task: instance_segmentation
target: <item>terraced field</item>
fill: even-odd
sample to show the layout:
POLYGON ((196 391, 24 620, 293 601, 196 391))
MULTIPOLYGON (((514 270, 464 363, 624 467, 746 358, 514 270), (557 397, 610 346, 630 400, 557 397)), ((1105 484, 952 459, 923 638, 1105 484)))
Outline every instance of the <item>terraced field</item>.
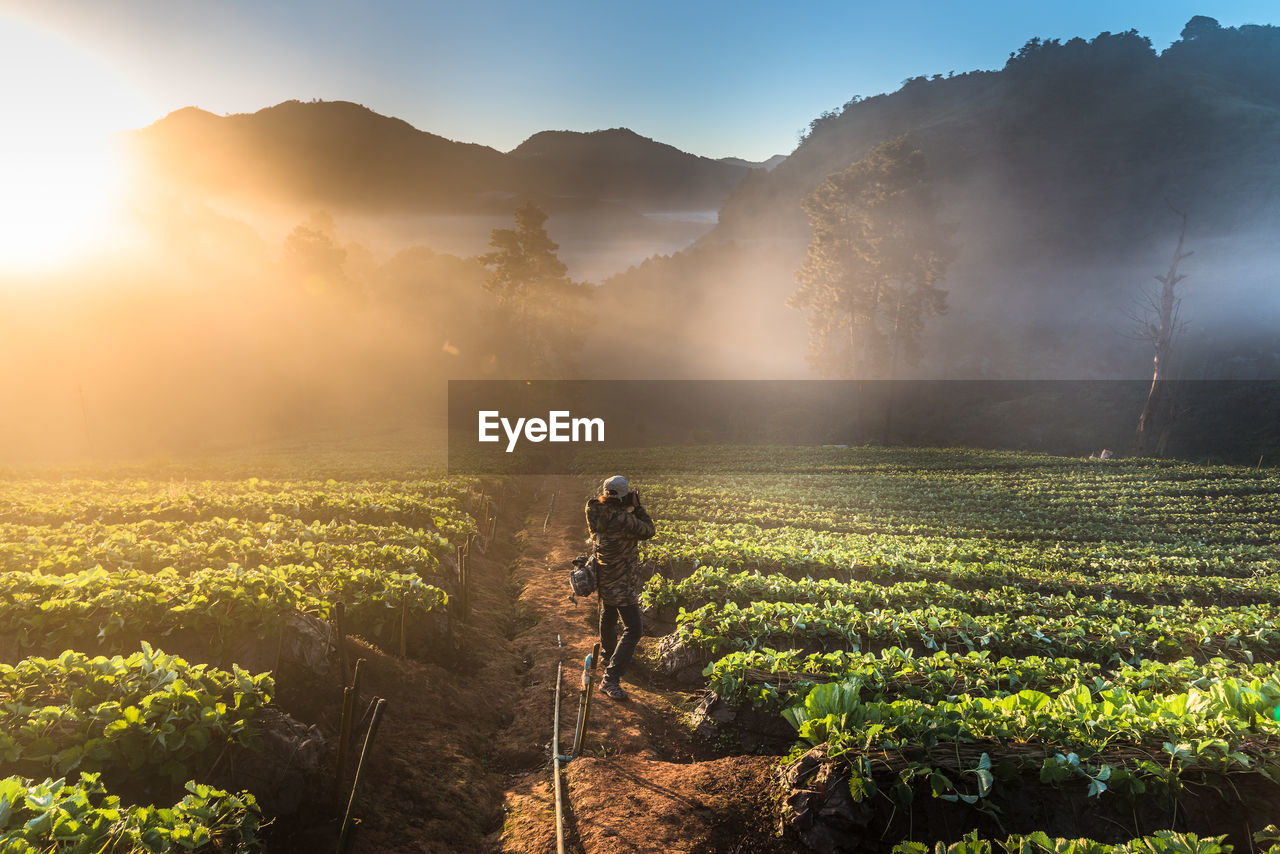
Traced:
MULTIPOLYGON (((1274 471, 976 452, 857 448, 712 448, 614 454, 605 468, 628 473, 659 525, 644 554, 657 571, 645 586, 647 651, 636 667, 633 703, 597 709, 586 754, 565 774, 577 851, 613 851, 643 835, 619 835, 592 805, 604 789, 625 823, 653 821, 650 850, 868 851, 889 854, 1018 852, 1159 852, 1274 851, 1280 815, 1280 479, 1274 471), (699 699, 696 744, 679 716, 699 699)), ((531 480, 494 546, 495 493, 519 486, 464 478, 227 478, 0 478, 0 830, 3 852, 303 851, 336 843, 359 738, 343 732, 336 712, 355 677, 338 649, 366 657, 374 686, 397 703, 368 798, 354 802, 368 819, 351 851, 543 851, 553 832, 544 759, 554 663, 593 642, 592 607, 566 603, 556 567, 580 549, 579 478, 531 480), (489 546, 483 584, 468 592, 469 553, 489 546)))
MULTIPOLYGON (((646 555, 660 571, 645 589, 650 616, 670 630, 659 642, 659 668, 685 682, 701 680, 712 693, 704 720, 730 745, 748 718, 760 733, 744 741, 758 750, 782 749, 793 739, 783 794, 791 826, 810 841, 833 836, 870 850, 897 840, 956 843, 967 830, 993 838, 1040 831, 1120 843, 1160 830, 1224 835, 1244 849, 1280 811, 1280 478, 1272 471, 1148 461, 1103 461, 964 451, 772 448, 725 451, 705 472, 651 477, 645 484, 645 500, 662 524, 646 555)), ((638 455, 627 461, 642 472, 646 460, 638 455)), ((679 455, 662 464, 680 469, 679 455)))
MULTIPOLYGON (((237 793, 208 784, 211 775, 241 784, 225 756, 251 756, 261 750, 269 724, 286 716, 275 704, 278 670, 290 663, 287 640, 299 625, 315 627, 292 642, 311 645, 309 660, 331 668, 334 652, 331 626, 340 610, 345 633, 391 650, 430 655, 433 629, 447 625, 446 606, 459 589, 458 550, 477 535, 487 507, 478 483, 465 479, 408 481, 110 480, 12 478, 0 481, 0 621, 0 720, 0 833, 4 852, 161 852, 187 850, 257 852, 265 845, 259 828, 278 816, 251 787, 237 793), (252 672, 237 663, 265 651, 272 672, 252 672), (186 658, 163 650, 172 645, 189 652, 186 658)), ((322 766, 332 778, 335 756, 325 753, 308 769, 313 778, 283 783, 312 794, 322 766)), ((289 710, 306 721, 273 731, 277 740, 310 725, 321 710, 302 702, 289 710)), ((346 676, 327 673, 339 687, 346 676)))

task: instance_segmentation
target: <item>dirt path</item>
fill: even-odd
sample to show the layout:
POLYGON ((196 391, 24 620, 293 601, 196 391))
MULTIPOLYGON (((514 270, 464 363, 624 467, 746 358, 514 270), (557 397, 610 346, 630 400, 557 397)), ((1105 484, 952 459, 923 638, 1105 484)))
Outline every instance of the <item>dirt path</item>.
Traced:
MULTIPOLYGON (((458 650, 442 662, 401 659, 352 639, 349 654, 366 659, 359 707, 375 695, 389 699, 355 812, 359 819, 351 854, 544 854, 555 851, 555 819, 550 756, 556 664, 564 662, 561 754, 571 751, 582 662, 596 640, 597 599, 568 601, 567 567, 584 546, 583 504, 592 484, 577 478, 514 478, 508 485, 493 544, 472 560, 471 614, 453 624, 458 650)), ((708 749, 693 742, 681 720, 697 701, 697 694, 672 689, 647 671, 643 652, 655 639, 646 638, 625 680, 631 700, 618 704, 597 693, 583 754, 565 769, 567 850, 584 854, 615 852, 763 852, 771 850, 773 757, 740 757, 697 762, 708 749)), ((318 800, 309 814, 276 824, 267 840, 271 851, 290 854, 332 850, 346 794, 318 800)), ((334 737, 342 687, 326 685, 319 693, 292 702, 289 711, 334 737)), ((342 791, 350 789, 354 757, 342 791)))
MULTIPOLYGON (((772 808, 769 775, 777 760, 770 757, 736 757, 700 762, 694 760, 706 749, 692 742, 680 721, 696 701, 696 695, 670 690, 648 672, 642 658, 648 639, 623 682, 631 699, 621 704, 596 693, 583 755, 565 767, 567 850, 581 852, 720 852, 769 850, 772 808)), ((585 547, 583 508, 592 482, 563 476, 539 481, 523 539, 523 553, 513 577, 521 585, 520 608, 536 620, 514 640, 531 664, 527 685, 503 738, 512 750, 549 752, 557 662, 564 662, 561 754, 570 752, 583 661, 597 639, 595 597, 573 604, 568 600, 567 566, 585 547), (554 492, 554 508, 547 519, 554 492)), ((555 851, 554 800, 549 764, 515 777, 505 799, 506 822, 494 845, 504 852, 527 854, 555 851)), ((660 526, 661 508, 650 508, 660 526)))
MULTIPOLYGON (((534 484, 509 484, 499 510, 495 541, 471 559, 470 614, 452 621, 457 651, 432 662, 389 655, 356 639, 349 640, 349 656, 365 659, 358 707, 363 710, 371 697, 380 696, 388 701, 354 812, 360 823, 353 837, 352 854, 481 854, 492 850, 494 830, 502 826, 504 794, 514 776, 545 766, 546 756, 533 731, 528 738, 513 738, 514 712, 528 692, 531 663, 516 639, 536 618, 519 605, 519 590, 512 576, 520 531, 532 501, 534 484)), ((283 821, 269 831, 268 848, 280 854, 307 854, 333 850, 360 746, 357 740, 340 795, 323 794, 306 814, 283 821)), ((332 746, 342 697, 341 685, 334 685, 292 703, 288 710, 309 723, 318 723, 332 746)))

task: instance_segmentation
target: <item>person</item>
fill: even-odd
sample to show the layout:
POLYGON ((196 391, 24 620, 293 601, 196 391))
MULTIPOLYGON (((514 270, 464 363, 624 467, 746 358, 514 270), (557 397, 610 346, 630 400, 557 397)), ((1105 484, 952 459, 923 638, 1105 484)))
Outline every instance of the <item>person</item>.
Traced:
POLYGON ((640 577, 637 542, 654 537, 655 524, 624 476, 616 475, 604 481, 599 496, 588 500, 585 510, 587 524, 595 549, 597 564, 597 589, 599 597, 599 628, 602 662, 606 663, 600 691, 613 700, 622 701, 628 699, 620 683, 631 661, 642 632, 640 595, 644 580, 640 577), (617 636, 617 623, 620 618, 623 625, 622 637, 617 636))

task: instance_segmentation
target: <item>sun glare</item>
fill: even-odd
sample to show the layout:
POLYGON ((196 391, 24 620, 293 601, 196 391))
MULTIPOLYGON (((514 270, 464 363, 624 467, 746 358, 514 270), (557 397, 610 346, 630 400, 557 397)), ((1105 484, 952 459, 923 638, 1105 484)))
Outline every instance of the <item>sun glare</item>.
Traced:
POLYGON ((84 52, 48 34, 8 18, 0 17, 0 104, 4 104, 6 127, 0 135, 0 272, 35 272, 65 267, 109 246, 118 235, 125 181, 124 160, 111 134, 139 123, 141 100, 114 72, 84 52))

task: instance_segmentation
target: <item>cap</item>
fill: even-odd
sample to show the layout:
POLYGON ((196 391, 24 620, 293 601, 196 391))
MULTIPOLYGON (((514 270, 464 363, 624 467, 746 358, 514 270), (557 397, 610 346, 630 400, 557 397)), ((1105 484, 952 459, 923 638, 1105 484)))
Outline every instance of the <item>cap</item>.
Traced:
POLYGON ((616 497, 620 499, 629 494, 631 490, 628 482, 624 476, 616 475, 605 480, 602 487, 603 494, 607 496, 616 497))

